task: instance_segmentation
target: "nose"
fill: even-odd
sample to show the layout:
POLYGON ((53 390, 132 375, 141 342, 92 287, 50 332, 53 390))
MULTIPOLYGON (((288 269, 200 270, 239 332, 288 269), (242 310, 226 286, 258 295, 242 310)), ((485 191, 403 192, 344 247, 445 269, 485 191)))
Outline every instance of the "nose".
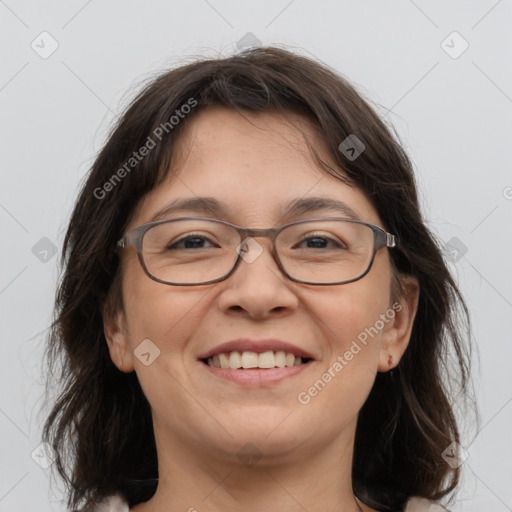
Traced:
POLYGON ((293 289, 297 284, 287 278, 282 272, 272 254, 270 240, 261 238, 251 238, 245 240, 245 245, 240 251, 242 257, 236 269, 225 281, 225 287, 218 298, 218 306, 225 313, 236 313, 248 315, 255 319, 262 319, 268 316, 284 315, 298 308, 298 298, 293 289))

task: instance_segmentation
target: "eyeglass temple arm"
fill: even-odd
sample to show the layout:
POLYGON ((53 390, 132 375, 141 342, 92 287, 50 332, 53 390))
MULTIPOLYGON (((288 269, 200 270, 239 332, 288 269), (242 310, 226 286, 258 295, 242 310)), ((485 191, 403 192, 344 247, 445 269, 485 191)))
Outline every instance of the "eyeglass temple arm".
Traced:
POLYGON ((125 248, 126 247, 132 243, 133 237, 130 235, 124 235, 122 238, 117 241, 115 249, 115 252, 117 252, 121 249, 125 248))
POLYGON ((382 232, 383 235, 385 235, 385 241, 383 245, 385 245, 388 247, 395 247, 397 244, 397 238, 393 235, 389 233, 385 232, 382 232))
POLYGON ((387 232, 383 229, 375 226, 374 228, 374 232, 376 236, 375 240, 376 242, 376 250, 380 249, 380 248, 385 246, 391 248, 396 246, 398 240, 396 236, 391 234, 387 232))

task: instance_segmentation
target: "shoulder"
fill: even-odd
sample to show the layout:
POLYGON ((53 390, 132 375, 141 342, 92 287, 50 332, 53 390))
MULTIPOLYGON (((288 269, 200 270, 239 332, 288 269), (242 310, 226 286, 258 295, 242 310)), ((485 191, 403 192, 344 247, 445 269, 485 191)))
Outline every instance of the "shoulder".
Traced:
POLYGON ((128 503, 121 494, 117 493, 107 497, 99 503, 83 512, 129 512, 129 507, 128 503))
MULTIPOLYGON (((450 512, 445 507, 431 500, 424 498, 413 496, 408 499, 403 512, 450 512)), ((90 512, 129 512, 129 507, 127 501, 119 494, 115 494, 105 498, 102 502, 95 506, 90 512)))
POLYGON ((450 512, 444 507, 436 502, 422 497, 413 496, 408 499, 402 512, 450 512))

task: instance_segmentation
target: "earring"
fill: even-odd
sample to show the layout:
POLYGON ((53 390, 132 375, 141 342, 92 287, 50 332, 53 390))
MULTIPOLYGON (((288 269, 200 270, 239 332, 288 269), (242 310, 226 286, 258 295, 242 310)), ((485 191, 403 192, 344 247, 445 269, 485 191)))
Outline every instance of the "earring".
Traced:
POLYGON ((392 355, 390 353, 388 356, 388 365, 390 369, 388 373, 389 373, 390 377, 393 377, 394 375, 393 363, 392 359, 392 355))

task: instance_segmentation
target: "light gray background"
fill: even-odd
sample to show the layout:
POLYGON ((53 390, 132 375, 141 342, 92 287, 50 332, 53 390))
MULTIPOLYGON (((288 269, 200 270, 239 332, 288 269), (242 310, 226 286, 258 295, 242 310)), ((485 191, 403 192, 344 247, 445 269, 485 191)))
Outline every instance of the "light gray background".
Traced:
POLYGON ((44 333, 50 319, 57 275, 57 257, 51 254, 46 236, 60 251, 65 226, 80 181, 102 143, 109 124, 133 96, 135 87, 142 79, 181 61, 188 55, 227 55, 237 51, 237 42, 249 31, 264 43, 277 43, 299 48, 339 70, 382 107, 381 114, 395 125, 416 166, 424 215, 441 240, 463 249, 451 253, 451 266, 470 307, 482 366, 475 379, 482 416, 481 430, 473 442, 467 441, 468 458, 464 463, 464 484, 453 511, 503 512, 512 510, 512 374, 511 370, 512 286, 511 263, 512 176, 511 170, 512 98, 512 0, 488 1, 310 1, 293 0, 237 2, 228 0, 158 1, 32 1, 0 0, 0 41, 1 61, 0 94, 2 151, 0 201, 1 236, 0 317, 2 360, 0 378, 0 512, 59 510, 60 489, 49 492, 50 469, 43 469, 30 456, 40 443, 41 418, 36 417, 42 394, 40 368, 44 333), (56 52, 44 59, 39 54, 51 49, 52 39, 39 35, 46 30, 58 44, 56 52), (460 55, 465 40, 470 46, 460 55))

